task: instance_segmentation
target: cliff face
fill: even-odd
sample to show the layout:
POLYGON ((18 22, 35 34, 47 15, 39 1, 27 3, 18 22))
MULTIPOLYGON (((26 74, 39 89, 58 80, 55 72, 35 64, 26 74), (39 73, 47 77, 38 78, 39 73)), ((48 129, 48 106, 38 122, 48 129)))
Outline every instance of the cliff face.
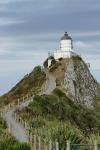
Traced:
POLYGON ((97 82, 93 77, 90 72, 87 66, 84 61, 81 58, 75 57, 68 62, 67 63, 65 67, 65 72, 64 81, 63 83, 65 87, 71 95, 72 95, 73 99, 74 100, 81 104, 85 104, 87 106, 92 106, 94 99, 97 94, 98 83, 97 82))
POLYGON ((98 83, 97 82, 92 75, 89 70, 87 66, 83 60, 78 56, 76 56, 69 59, 62 59, 55 63, 53 63, 49 69, 49 71, 54 77, 56 81, 57 85, 63 86, 65 88, 66 92, 72 100, 78 103, 83 104, 89 107, 93 105, 94 99, 97 94, 98 83))

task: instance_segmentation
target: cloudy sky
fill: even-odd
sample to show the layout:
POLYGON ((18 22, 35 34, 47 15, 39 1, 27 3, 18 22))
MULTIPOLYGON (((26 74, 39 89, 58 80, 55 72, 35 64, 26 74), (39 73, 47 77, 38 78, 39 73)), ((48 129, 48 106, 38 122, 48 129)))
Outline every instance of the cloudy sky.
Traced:
POLYGON ((0 0, 0 95, 6 92, 20 80, 23 76, 32 70, 35 65, 40 64, 42 65, 43 60, 47 57, 48 51, 53 51, 59 47, 59 40, 66 30, 72 37, 74 42, 74 48, 76 52, 80 54, 86 61, 91 63, 91 71, 94 75, 97 80, 100 81, 100 41, 99 43, 100 37, 100 0, 0 0))

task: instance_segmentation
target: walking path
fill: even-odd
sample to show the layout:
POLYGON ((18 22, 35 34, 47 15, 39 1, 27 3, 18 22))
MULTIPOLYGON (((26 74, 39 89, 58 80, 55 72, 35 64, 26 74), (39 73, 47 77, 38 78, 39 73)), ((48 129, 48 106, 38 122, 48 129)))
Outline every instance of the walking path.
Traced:
POLYGON ((46 91, 45 89, 44 94, 48 94, 47 95, 51 93, 56 87, 56 83, 54 77, 47 72, 46 73, 47 81, 46 82, 47 86, 46 84, 46 91))
MULTIPOLYGON (((24 127, 14 119, 13 115, 15 111, 19 109, 20 110, 25 107, 29 105, 28 104, 33 100, 31 99, 27 100, 26 101, 21 103, 21 104, 16 106, 13 108, 12 108, 9 110, 3 113, 3 117, 5 121, 6 121, 11 134, 18 140, 21 142, 28 142, 28 137, 27 135, 24 127)), ((56 88, 56 84, 54 78, 50 75, 47 73, 47 81, 46 85, 47 83, 46 87, 47 85, 45 92, 42 93, 44 94, 49 94, 56 88)))
POLYGON ((3 113, 3 117, 4 119, 7 123, 9 130, 14 137, 21 142, 28 142, 28 137, 26 133, 25 129, 22 125, 17 122, 13 116, 14 112, 19 109, 21 109, 27 106, 28 106, 28 104, 33 100, 29 100, 25 102, 23 102, 19 105, 18 105, 13 108, 10 109, 12 110, 8 110, 8 111, 3 113))

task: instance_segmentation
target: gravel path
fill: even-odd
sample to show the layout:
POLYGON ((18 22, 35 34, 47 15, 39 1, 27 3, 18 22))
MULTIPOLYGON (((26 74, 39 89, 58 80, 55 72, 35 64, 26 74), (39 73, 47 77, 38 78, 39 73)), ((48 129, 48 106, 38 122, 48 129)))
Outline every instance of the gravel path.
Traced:
POLYGON ((47 83, 46 89, 44 93, 44 94, 48 94, 47 95, 51 93, 56 87, 56 83, 54 77, 51 75, 47 73, 46 74, 47 78, 47 81, 46 85, 47 83))
MULTIPOLYGON (((4 119, 7 123, 9 129, 11 133, 15 138, 21 142, 28 142, 28 137, 27 135, 24 127, 14 119, 13 115, 16 110, 20 109, 20 110, 25 107, 29 105, 28 104, 32 101, 32 99, 30 100, 26 100, 26 102, 22 102, 21 104, 14 107, 13 109, 11 108, 12 109, 8 111, 3 113, 3 117, 4 119)), ((47 85, 45 92, 42 94, 49 94, 55 89, 56 85, 55 81, 53 77, 51 75, 47 74, 47 83, 46 87, 47 85)))
POLYGON ((11 133, 15 138, 21 142, 28 142, 28 137, 26 133, 25 128, 15 120, 13 116, 14 112, 18 109, 21 109, 27 106, 28 106, 28 104, 33 100, 27 100, 29 101, 24 102, 19 105, 16 106, 12 109, 8 111, 3 113, 3 117, 4 119, 7 123, 9 129, 11 133))

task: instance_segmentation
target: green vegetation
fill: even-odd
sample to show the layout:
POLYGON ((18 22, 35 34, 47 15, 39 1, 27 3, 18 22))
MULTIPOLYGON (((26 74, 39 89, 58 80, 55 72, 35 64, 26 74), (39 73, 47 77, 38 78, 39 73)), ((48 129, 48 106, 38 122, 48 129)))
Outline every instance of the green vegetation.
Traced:
POLYGON ((100 85, 99 83, 98 89, 98 93, 96 97, 95 96, 94 106, 95 112, 97 115, 99 119, 98 118, 99 121, 97 125, 100 129, 100 85))
POLYGON ((12 137, 10 136, 12 135, 6 135, 6 127, 7 129, 5 121, 0 117, 0 150, 31 150, 29 145, 25 143, 20 143, 17 141, 12 137))
MULTIPOLYGON (((20 111, 16 111, 21 117, 23 120, 27 122, 29 126, 28 129, 30 133, 37 135, 39 135, 44 143, 46 143, 51 140, 54 141, 52 142, 58 141, 60 145, 60 149, 66 150, 65 149, 66 141, 69 140, 71 141, 71 144, 80 144, 84 143, 93 144, 93 143, 96 138, 99 142, 100 140, 100 85, 98 89, 98 94, 95 100, 94 104, 94 108, 89 109, 78 104, 77 104, 70 99, 65 95, 65 93, 58 89, 56 89, 49 95, 44 95, 40 96, 36 95, 33 100, 33 102, 29 104, 29 106, 20 111)), ((38 92, 45 81, 46 80, 46 76, 40 66, 38 66, 34 68, 34 69, 30 74, 25 76, 19 83, 6 94, 1 97, 0 98, 0 104, 4 105, 9 103, 22 97, 22 96, 26 96, 30 91, 35 93, 38 92)), ((11 135, 6 135, 6 123, 0 117, 0 150, 30 150, 30 146, 25 143, 20 143, 14 139, 11 135)), ((61 64, 54 61, 53 59, 52 63, 53 66, 50 71, 57 68, 57 66, 61 64)), ((71 146, 71 150, 83 150, 76 146, 76 147, 71 146)), ((73 60, 81 60, 80 57, 73 57, 73 60)), ((45 68, 47 65, 47 59, 44 64, 45 68)), ((91 150, 93 149, 89 149, 87 150, 91 150)))
POLYGON ((72 59, 76 61, 79 60, 77 61, 82 61, 82 57, 81 57, 77 55, 78 56, 73 56, 72 59))
POLYGON ((20 143, 12 138, 5 138, 2 140, 0 140, 0 150, 31 150, 30 146, 25 143, 20 143))
POLYGON ((4 135, 6 128, 6 124, 4 120, 0 117, 0 141, 4 136, 4 135))
POLYGON ((27 75, 13 88, 7 93, 4 95, 0 97, 0 103, 6 104, 17 99, 23 97, 21 96, 26 96, 26 93, 27 95, 30 91, 33 92, 37 92, 39 90, 46 79, 46 75, 45 74, 42 70, 40 66, 36 66, 38 67, 35 67, 31 73, 27 75))
MULTIPOLYGON (((30 91, 35 92, 36 92, 40 89, 46 78, 45 74, 42 70, 40 66, 36 66, 38 67, 35 67, 33 71, 28 75, 27 75, 13 88, 6 94, 0 97, 0 108, 2 104, 4 107, 4 105, 9 103, 22 97, 23 96, 24 96, 30 92, 30 91)), ((0 150, 30 150, 30 146, 25 143, 21 143, 16 140, 10 135, 6 134, 6 127, 7 129, 5 121, 1 118, 0 119, 0 150)))
MULTIPOLYGON (((75 144, 83 143, 87 143, 90 141, 91 137, 92 136, 98 134, 99 138, 100 137, 100 133, 98 133, 100 130, 99 126, 98 125, 100 121, 100 119, 96 112, 95 111, 81 106, 77 104, 76 104, 67 97, 61 90, 57 89, 55 89, 51 95, 35 96, 33 102, 26 108, 21 111, 16 112, 21 116, 23 120, 27 121, 29 125, 29 131, 33 133, 34 134, 41 136, 44 141, 47 142, 51 139, 53 141, 59 141, 60 145, 61 148, 65 148, 66 140, 70 139, 72 143, 77 143, 75 144)), ((73 150, 79 148, 77 147, 72 147, 73 150)))

